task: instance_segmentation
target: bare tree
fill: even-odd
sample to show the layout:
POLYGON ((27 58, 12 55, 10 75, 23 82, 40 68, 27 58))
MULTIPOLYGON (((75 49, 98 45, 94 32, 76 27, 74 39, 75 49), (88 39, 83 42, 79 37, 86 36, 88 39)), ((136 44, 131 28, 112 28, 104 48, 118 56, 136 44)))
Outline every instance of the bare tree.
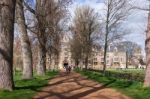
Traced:
MULTIPOLYGON (((150 9, 149 9, 149 13, 148 13, 148 25, 147 25, 147 31, 146 31, 145 51, 146 51, 146 71, 145 71, 144 87, 150 87, 150 9)), ((150 8, 150 7, 149 7, 150 8)))
POLYGON ((27 33, 27 29, 26 26, 24 13, 23 0, 17 0, 16 11, 16 17, 19 29, 21 42, 22 53, 23 65, 23 74, 22 78, 25 79, 31 79, 33 78, 33 74, 32 59, 32 54, 29 38, 27 33))
POLYGON ((1 0, 0 3, 0 89, 3 90, 13 90, 14 83, 13 82, 13 49, 14 33, 14 23, 15 7, 15 2, 17 1, 13 0, 1 0))
POLYGON ((132 57, 137 57, 133 55, 135 54, 135 52, 139 51, 140 52, 141 51, 141 47, 137 44, 133 42, 129 41, 122 41, 124 42, 119 42, 119 44, 117 44, 118 48, 122 49, 119 51, 123 51, 126 52, 126 68, 128 68, 128 64, 130 60, 131 62, 132 57))
POLYGON ((129 14, 129 11, 130 9, 128 0, 107 0, 105 1, 106 11, 105 9, 106 13, 105 26, 105 33, 104 48, 104 63, 103 72, 105 72, 106 68, 106 60, 107 50, 109 43, 108 43, 113 36, 113 39, 117 39, 121 37, 123 35, 121 31, 117 31, 121 29, 120 28, 121 24, 122 24, 129 14))
POLYGON ((46 25, 45 27, 46 23, 45 25, 46 22, 45 18, 46 14, 45 16, 46 12, 45 6, 46 4, 46 0, 37 0, 36 3, 36 10, 37 26, 37 35, 39 43, 38 47, 39 45, 38 60, 38 64, 36 70, 37 68, 37 74, 40 75, 45 75, 46 69, 46 46, 45 48, 46 44, 45 46, 46 42, 46 36, 45 32, 46 28, 45 29, 46 25))
POLYGON ((33 9, 26 3, 25 4, 29 11, 33 13, 34 14, 36 18, 36 23, 35 21, 36 29, 35 26, 33 30, 29 29, 36 34, 39 44, 39 55, 37 68, 37 72, 40 76, 41 75, 45 74, 46 68, 46 54, 53 55, 54 55, 57 57, 56 60, 57 62, 59 58, 60 40, 63 30, 64 32, 63 26, 65 26, 66 22, 66 17, 68 13, 68 5, 70 4, 71 0, 56 0, 58 1, 52 0, 37 0, 36 3, 36 8, 35 10, 33 9))
POLYGON ((136 6, 134 6, 134 10, 135 9, 146 11, 148 12, 148 18, 147 27, 146 36, 145 45, 146 59, 146 67, 145 74, 144 83, 144 87, 150 87, 150 0, 146 0, 149 2, 149 7, 148 8, 144 8, 136 6))
POLYGON ((75 66, 76 64, 77 68, 82 59, 82 46, 79 40, 77 35, 73 34, 73 38, 70 43, 71 59, 72 58, 75 62, 75 66))
POLYGON ((73 28, 75 29, 73 29, 76 34, 77 35, 81 45, 82 45, 82 52, 84 60, 86 70, 88 67, 88 62, 90 55, 92 51, 92 46, 95 39, 97 32, 98 34, 99 24, 100 26, 99 21, 99 17, 98 13, 94 11, 94 9, 89 6, 85 5, 86 6, 81 6, 76 9, 75 12, 75 17, 73 23, 73 28))
POLYGON ((46 44, 46 48, 48 52, 49 56, 54 57, 53 59, 55 62, 56 69, 58 68, 58 64, 60 51, 61 45, 61 40, 66 33, 64 33, 68 31, 66 24, 67 23, 69 18, 68 9, 68 5, 70 4, 71 0, 70 1, 68 0, 61 0, 57 2, 56 2, 52 0, 49 5, 54 5, 50 7, 48 5, 47 8, 47 14, 46 18, 47 22, 47 32, 46 30, 47 38, 48 38, 46 44))

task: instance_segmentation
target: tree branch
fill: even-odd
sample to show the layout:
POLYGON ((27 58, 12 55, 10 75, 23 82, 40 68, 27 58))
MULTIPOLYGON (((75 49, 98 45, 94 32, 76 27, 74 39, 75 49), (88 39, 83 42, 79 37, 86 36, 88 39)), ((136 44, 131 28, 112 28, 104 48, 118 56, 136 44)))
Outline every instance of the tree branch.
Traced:
POLYGON ((24 1, 24 4, 27 9, 32 13, 35 15, 35 10, 30 7, 27 3, 27 2, 24 1))

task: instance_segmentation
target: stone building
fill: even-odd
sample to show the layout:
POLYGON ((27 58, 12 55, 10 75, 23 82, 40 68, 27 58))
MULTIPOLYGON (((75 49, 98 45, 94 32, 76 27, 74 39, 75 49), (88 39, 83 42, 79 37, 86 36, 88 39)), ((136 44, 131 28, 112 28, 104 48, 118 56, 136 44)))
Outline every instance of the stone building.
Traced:
MULTIPOLYGON (((107 52, 106 61, 107 68, 125 68, 126 66, 126 53, 124 52, 107 52)), ((90 68, 95 69, 102 69, 104 64, 104 56, 103 51, 99 51, 101 52, 98 52, 94 55, 92 59, 92 63, 90 67, 90 68)))
POLYGON ((63 63, 64 59, 67 59, 69 63, 69 65, 71 65, 73 61, 72 62, 71 56, 70 47, 69 40, 70 42, 70 37, 67 35, 65 35, 62 40, 61 43, 62 44, 61 47, 60 56, 59 63, 58 67, 59 65, 59 69, 62 69, 63 67, 63 63))
MULTIPOLYGON (((110 45, 108 48, 106 59, 106 63, 107 67, 105 68, 126 68, 126 63, 128 63, 130 69, 131 68, 135 68, 138 66, 133 66, 135 65, 131 63, 134 62, 130 60, 127 61, 129 62, 126 62, 127 60, 126 61, 127 54, 125 50, 124 51, 124 47, 122 44, 121 46, 115 45, 110 45)), ((70 37, 67 35, 65 35, 62 40, 61 42, 60 57, 59 55, 58 65, 58 69, 63 69, 63 63, 64 59, 67 59, 69 61, 69 65, 75 65, 74 62, 71 57, 70 47, 69 40, 70 42, 70 37)), ((93 48, 93 51, 91 57, 89 59, 89 64, 88 68, 95 69, 99 70, 103 68, 104 60, 104 52, 103 48, 100 48, 97 47, 93 48)), ((133 51, 132 56, 132 58, 133 56, 135 61, 135 57, 136 57, 136 61, 138 61, 142 56, 141 50, 138 46, 135 51, 133 51)), ((85 68, 84 67, 84 61, 80 61, 79 67, 85 68)))
MULTIPOLYGON (((128 61, 127 59, 128 55, 127 57, 127 49, 125 49, 123 43, 120 47, 120 45, 112 45, 108 46, 108 49, 106 59, 106 63, 107 67, 105 68, 126 68, 126 64, 128 64, 128 68, 139 68, 143 67, 139 61, 143 58, 143 56, 141 52, 141 48, 140 47, 136 45, 136 48, 135 46, 133 50, 132 48, 132 52, 130 52, 130 54, 132 53, 132 55, 130 55, 130 58, 128 58, 128 61)), ((94 48, 93 52, 94 52, 91 57, 90 59, 90 63, 89 68, 94 69, 102 69, 104 64, 104 52, 103 48, 101 49, 97 49, 95 50, 94 48)))

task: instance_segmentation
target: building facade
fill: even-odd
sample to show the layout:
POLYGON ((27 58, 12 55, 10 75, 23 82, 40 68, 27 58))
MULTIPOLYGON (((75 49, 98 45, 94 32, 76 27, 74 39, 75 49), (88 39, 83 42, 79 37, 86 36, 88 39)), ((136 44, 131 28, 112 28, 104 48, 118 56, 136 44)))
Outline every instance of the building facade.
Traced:
POLYGON ((70 38, 67 34, 66 36, 64 36, 61 42, 62 45, 61 46, 60 56, 59 61, 59 66, 58 64, 59 68, 59 69, 63 69, 63 62, 66 58, 68 61, 70 66, 71 63, 72 65, 73 60, 72 62, 71 56, 70 47, 69 40, 70 42, 70 38))
MULTIPOLYGON (((134 63, 135 63, 139 65, 141 63, 137 63, 142 56, 141 49, 136 49, 133 54, 132 57, 134 58, 133 62, 131 59, 133 58, 131 58, 127 60, 127 55, 126 51, 122 49, 124 47, 112 46, 112 45, 108 47, 108 49, 106 59, 106 65, 107 67, 105 68, 126 68, 126 64, 128 64, 128 68, 134 68, 141 67, 133 64, 134 63)), ((61 44, 60 54, 58 62, 58 69, 63 69, 63 62, 66 58, 68 61, 70 66, 71 65, 75 65, 73 59, 71 57, 70 47, 69 40, 70 42, 70 37, 68 36, 64 36, 61 43, 62 45, 61 44)), ((104 50, 101 48, 93 48, 92 54, 91 55, 89 59, 88 68, 94 69, 97 70, 101 70, 103 69, 104 61, 104 50)), ((79 67, 84 68, 84 61, 80 61, 79 66, 79 67)))
MULTIPOLYGON (((107 52, 106 61, 106 65, 107 67, 105 68, 126 68, 126 53, 124 52, 107 52)), ((100 52, 94 55, 92 59, 92 62, 90 66, 91 69, 99 69, 97 70, 103 69, 104 61, 104 55, 102 51, 100 51, 100 52)))
MULTIPOLYGON (((108 49, 106 57, 106 68, 123 68, 121 69, 126 68, 145 68, 145 66, 141 64, 140 60, 144 59, 143 58, 143 56, 141 52, 141 49, 138 45, 136 48, 132 49, 132 52, 130 52, 131 56, 130 54, 129 56, 129 52, 127 53, 128 50, 124 49, 124 48, 123 44, 122 46, 115 46, 110 45, 109 47, 108 45, 108 49)), ((90 59, 91 61, 89 67, 89 68, 94 69, 99 69, 97 70, 103 69, 104 61, 104 50, 102 49, 96 50, 96 52, 94 48, 93 52, 94 52, 91 57, 90 59)))

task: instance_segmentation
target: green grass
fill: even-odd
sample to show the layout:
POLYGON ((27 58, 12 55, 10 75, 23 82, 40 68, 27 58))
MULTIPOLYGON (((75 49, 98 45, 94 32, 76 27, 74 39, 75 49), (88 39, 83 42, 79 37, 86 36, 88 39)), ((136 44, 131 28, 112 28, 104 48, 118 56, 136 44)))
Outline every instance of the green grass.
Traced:
POLYGON ((48 80, 58 74, 58 71, 50 71, 48 72, 47 72, 45 76, 35 76, 33 80, 21 80, 21 73, 19 72, 16 73, 14 77, 15 87, 14 91, 11 92, 7 91, 0 91, 0 99, 32 99, 32 98, 40 89, 48 84, 48 80))
MULTIPOLYGON (((127 80, 134 81, 143 82, 144 78, 144 70, 140 69, 135 70, 137 69, 122 69, 124 70, 116 69, 110 69, 105 72, 105 77, 114 77, 114 78, 127 80)), ((99 72, 103 73, 103 71, 94 70, 90 70, 93 71, 99 72)))
POLYGON ((121 73, 129 73, 134 75, 135 74, 136 75, 140 75, 144 76, 144 70, 142 69, 122 69, 124 70, 117 69, 119 70, 115 69, 108 69, 110 70, 106 70, 110 72, 121 73))
POLYGON ((108 69, 108 71, 120 72, 119 73, 121 72, 126 73, 137 73, 144 74, 144 69, 121 69, 123 70, 119 69, 108 69))
POLYGON ((98 72, 90 71, 77 71, 80 73, 85 76, 86 76, 90 79, 92 79, 100 83, 104 83, 103 84, 107 86, 105 87, 110 87, 116 89, 126 95, 131 97, 133 99, 150 99, 150 88, 143 88, 143 83, 141 82, 134 81, 130 81, 122 79, 118 79, 113 77, 106 77, 102 74, 98 72))

